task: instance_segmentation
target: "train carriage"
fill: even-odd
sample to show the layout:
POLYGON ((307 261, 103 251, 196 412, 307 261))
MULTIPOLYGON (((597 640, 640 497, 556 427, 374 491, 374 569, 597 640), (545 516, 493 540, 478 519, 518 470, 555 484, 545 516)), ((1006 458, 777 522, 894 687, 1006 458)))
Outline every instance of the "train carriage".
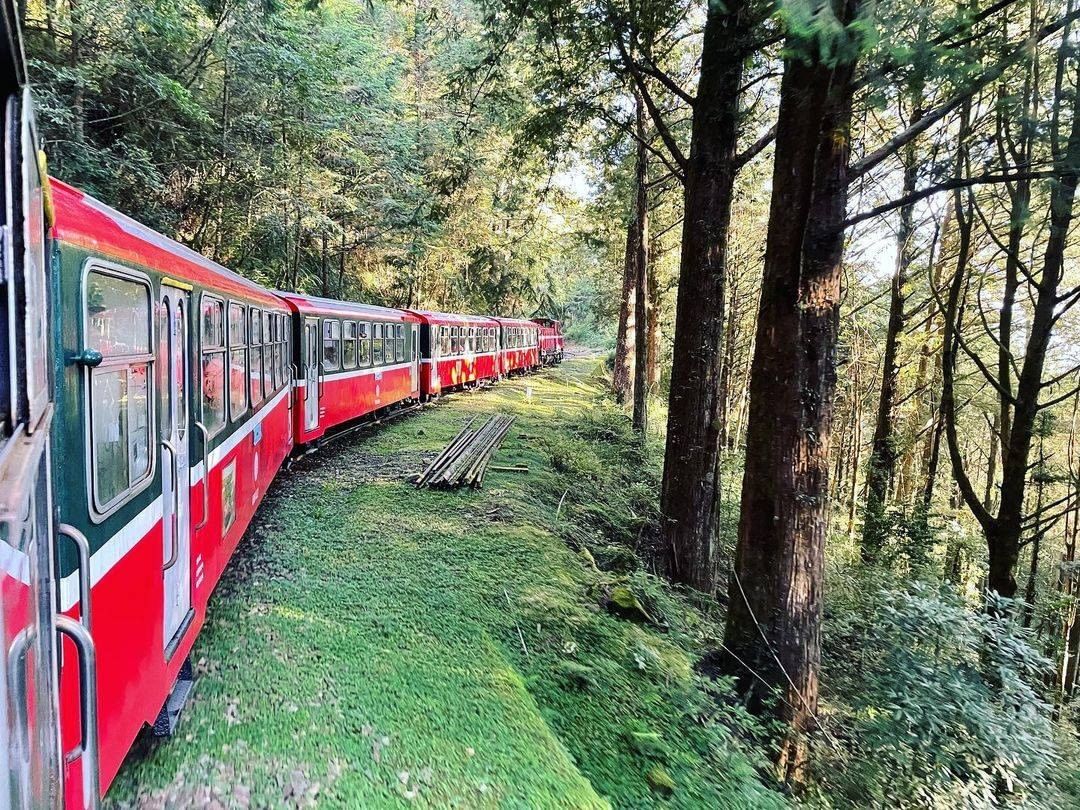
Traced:
MULTIPOLYGON (((59 547, 59 609, 74 616, 93 610, 92 636, 97 649, 101 784, 107 787, 144 723, 169 732, 189 687, 188 653, 204 619, 207 600, 267 488, 292 447, 288 311, 273 294, 66 185, 52 183, 56 222, 52 235, 55 305, 64 312, 53 353, 58 413, 52 441, 60 519, 89 541, 89 560, 81 560, 70 545, 59 547), (81 578, 90 584, 89 594, 79 588, 81 578)), ((65 751, 79 745, 78 700, 80 686, 73 656, 65 656, 61 672, 62 739, 65 751)), ((67 784, 80 785, 79 760, 68 765, 67 784)), ((68 787, 69 806, 80 806, 83 797, 68 787)))
POLYGON ((495 317, 500 329, 500 367, 503 374, 530 371, 540 366, 539 347, 539 325, 532 321, 523 319, 495 317))
POLYGON ((279 293, 293 312, 293 333, 295 349, 292 359, 296 373, 294 432, 297 444, 312 442, 331 429, 395 404, 420 398, 419 362, 418 358, 420 318, 407 311, 338 301, 290 293, 279 293))
MULTIPOLYGON (((3 120, 2 147, 3 181, 0 185, 2 224, 0 231, 0 644, 0 806, 21 810, 56 806, 62 797, 57 666, 57 630, 78 644, 68 658, 88 664, 92 682, 93 645, 84 627, 56 615, 54 567, 55 533, 61 528, 54 523, 51 482, 50 431, 53 420, 49 358, 50 309, 48 303, 47 223, 42 168, 38 159, 32 102, 26 87, 15 5, 7 0, 0 7, 0 38, 8 47, 0 52, 0 96, 3 120)), ((92 761, 96 754, 96 734, 89 734, 83 757, 92 761)), ((93 732, 94 712, 90 706, 88 729, 93 732)), ((97 769, 90 767, 87 772, 91 779, 97 769)))
POLYGON ((553 365, 562 362, 564 351, 564 338, 562 332, 562 326, 560 321, 548 318, 533 318, 533 322, 539 326, 539 350, 540 362, 544 365, 553 365))
POLYGON ((421 319, 420 343, 421 349, 421 394, 426 399, 463 386, 485 380, 498 379, 501 375, 498 346, 499 323, 495 318, 418 310, 413 313, 421 319))

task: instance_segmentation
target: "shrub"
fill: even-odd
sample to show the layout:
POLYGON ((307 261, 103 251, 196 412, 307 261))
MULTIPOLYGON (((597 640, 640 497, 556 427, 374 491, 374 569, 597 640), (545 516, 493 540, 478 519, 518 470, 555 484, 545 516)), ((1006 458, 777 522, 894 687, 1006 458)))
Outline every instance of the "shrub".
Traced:
POLYGON ((974 611, 952 590, 917 583, 904 591, 881 591, 875 600, 862 634, 851 632, 861 621, 841 622, 849 639, 862 635, 857 644, 860 671, 838 679, 849 694, 847 703, 838 702, 843 717, 829 741, 820 742, 816 796, 824 806, 955 807, 981 808, 1014 805, 1041 807, 1064 806, 1053 779, 1060 758, 1050 708, 1037 687, 1050 664, 1033 648, 1031 636, 1014 621, 1008 603, 998 603, 989 611, 974 611))

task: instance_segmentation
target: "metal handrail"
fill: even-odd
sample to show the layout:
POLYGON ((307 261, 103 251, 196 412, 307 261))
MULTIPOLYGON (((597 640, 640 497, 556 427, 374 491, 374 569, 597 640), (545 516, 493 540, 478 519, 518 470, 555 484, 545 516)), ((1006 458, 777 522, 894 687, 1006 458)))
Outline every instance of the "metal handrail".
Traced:
POLYGON ((203 505, 202 513, 200 522, 194 528, 195 531, 199 531, 205 527, 208 521, 209 515, 209 468, 210 442, 208 429, 202 422, 197 420, 195 425, 202 435, 203 447, 203 474, 202 483, 203 505))
POLYGON ((79 562, 78 566, 80 601, 80 620, 87 632, 92 632, 91 611, 91 585, 90 552, 89 542, 85 535, 79 530, 67 523, 61 523, 58 528, 58 533, 70 539, 77 548, 79 562))
POLYGON ((170 558, 163 565, 162 570, 167 571, 176 564, 179 554, 179 522, 178 518, 179 506, 179 474, 177 452, 175 448, 169 440, 161 440, 161 446, 170 452, 172 473, 174 506, 172 515, 173 525, 171 536, 170 558))
POLYGON ((29 729, 29 701, 27 697, 27 685, 25 655, 31 644, 37 638, 35 626, 29 624, 16 635, 7 652, 7 669, 12 680, 11 688, 17 699, 13 702, 16 715, 15 724, 19 742, 19 752, 24 762, 29 761, 30 750, 29 729))
POLYGON ((78 652, 80 680, 80 705, 81 737, 79 745, 64 755, 65 762, 70 763, 82 758, 83 795, 83 810, 95 810, 99 807, 100 791, 96 656, 95 645, 89 632, 79 623, 63 615, 55 615, 55 630, 71 639, 78 652))

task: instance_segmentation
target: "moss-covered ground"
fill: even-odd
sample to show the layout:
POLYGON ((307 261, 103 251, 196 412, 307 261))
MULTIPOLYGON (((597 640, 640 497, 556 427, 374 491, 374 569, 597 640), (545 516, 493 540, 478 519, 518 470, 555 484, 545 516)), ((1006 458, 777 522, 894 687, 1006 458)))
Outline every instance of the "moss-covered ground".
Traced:
POLYGON ((743 743, 753 726, 729 702, 723 687, 698 674, 694 664, 718 632, 712 607, 666 589, 637 562, 642 530, 655 506, 656 451, 637 447, 621 413, 606 403, 593 360, 582 359, 480 392, 459 394, 391 423, 340 440, 294 463, 275 485, 210 604, 209 619, 193 653, 199 682, 174 739, 139 741, 110 791, 108 805, 118 807, 426 807, 585 808, 661 806, 727 808, 778 806, 782 800, 763 785, 743 743), (498 412, 518 417, 494 464, 527 464, 529 473, 489 470, 482 491, 418 491, 407 482, 470 418, 498 412))

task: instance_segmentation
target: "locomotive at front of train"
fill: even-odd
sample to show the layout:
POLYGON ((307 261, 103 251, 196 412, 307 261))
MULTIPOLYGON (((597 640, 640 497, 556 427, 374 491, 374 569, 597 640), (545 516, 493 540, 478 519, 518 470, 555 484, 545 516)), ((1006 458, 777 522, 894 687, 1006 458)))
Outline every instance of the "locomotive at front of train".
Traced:
MULTIPOLYGON (((53 350, 57 415, 53 430, 54 482, 60 518, 88 539, 89 561, 61 546, 59 558, 59 609, 74 616, 90 612, 98 665, 97 690, 101 788, 107 788, 140 730, 149 723, 159 733, 170 734, 192 683, 187 656, 204 620, 207 601, 274 475, 292 448, 288 311, 277 296, 64 184, 52 182, 55 218, 52 236, 54 309, 60 314, 53 350)), ((77 743, 79 680, 67 657, 61 662, 61 730, 65 750, 77 743)), ((80 762, 67 763, 67 783, 76 786, 80 762)), ((67 806, 79 807, 85 798, 69 786, 67 806)))

